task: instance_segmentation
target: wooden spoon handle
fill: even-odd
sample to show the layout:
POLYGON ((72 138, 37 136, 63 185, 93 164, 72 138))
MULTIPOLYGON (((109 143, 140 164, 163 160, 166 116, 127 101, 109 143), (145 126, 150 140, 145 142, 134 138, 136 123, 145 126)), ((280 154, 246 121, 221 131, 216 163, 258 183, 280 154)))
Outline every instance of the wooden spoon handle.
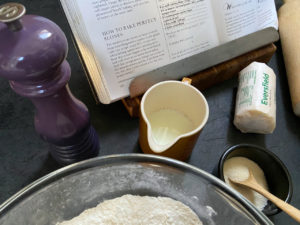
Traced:
POLYGON ((298 222, 300 223, 300 210, 285 202, 272 194, 261 187, 257 185, 249 185, 251 188, 264 196, 271 201, 277 206, 289 215, 298 222))

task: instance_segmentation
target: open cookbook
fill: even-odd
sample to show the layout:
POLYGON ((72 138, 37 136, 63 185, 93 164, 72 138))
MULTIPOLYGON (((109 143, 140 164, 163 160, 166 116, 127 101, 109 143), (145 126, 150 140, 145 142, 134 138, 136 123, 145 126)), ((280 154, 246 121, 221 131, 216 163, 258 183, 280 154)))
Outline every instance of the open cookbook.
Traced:
POLYGON ((88 75, 90 83, 98 100, 103 103, 107 104, 125 97, 129 95, 129 85, 133 78, 156 69, 203 52, 270 26, 278 30, 278 22, 274 0, 60 0, 74 36, 80 54, 88 75))

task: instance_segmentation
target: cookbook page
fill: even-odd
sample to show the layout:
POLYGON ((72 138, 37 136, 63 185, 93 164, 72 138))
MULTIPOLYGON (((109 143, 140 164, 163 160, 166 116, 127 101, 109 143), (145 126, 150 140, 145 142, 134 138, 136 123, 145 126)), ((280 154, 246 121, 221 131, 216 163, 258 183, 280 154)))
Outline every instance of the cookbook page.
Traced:
POLYGON ((260 29, 258 30, 268 27, 274 27, 277 31, 278 29, 278 19, 277 15, 276 6, 274 2, 274 0, 257 0, 257 29, 260 29))
POLYGON ((111 100, 116 100, 128 94, 128 87, 131 79, 139 73, 142 73, 152 68, 168 62, 167 49, 155 1, 145 0, 123 0, 119 1, 87 0, 77 0, 78 8, 81 14, 88 34, 92 47, 90 50, 94 52, 95 57, 102 72, 102 77, 101 82, 105 83, 111 100))
POLYGON ((277 29, 277 17, 275 5, 274 0, 212 0, 212 1, 216 23, 218 29, 218 33, 221 43, 225 43, 229 41, 234 40, 241 37, 246 35, 271 26, 277 29))
POLYGON ((116 100, 129 95, 129 86, 130 82, 134 77, 170 63, 208 49, 217 45, 218 43, 215 27, 213 25, 213 20, 212 11, 209 0, 120 0, 116 1, 88 0, 83 1, 77 0, 78 7, 84 21, 76 21, 84 23, 89 37, 92 44, 95 57, 99 62, 99 66, 102 72, 102 80, 107 88, 111 99, 116 100))
POLYGON ((157 3, 168 49, 169 57, 172 61, 182 59, 217 46, 219 42, 214 20, 212 8, 210 0, 175 0, 171 1, 161 0, 157 0, 157 3))

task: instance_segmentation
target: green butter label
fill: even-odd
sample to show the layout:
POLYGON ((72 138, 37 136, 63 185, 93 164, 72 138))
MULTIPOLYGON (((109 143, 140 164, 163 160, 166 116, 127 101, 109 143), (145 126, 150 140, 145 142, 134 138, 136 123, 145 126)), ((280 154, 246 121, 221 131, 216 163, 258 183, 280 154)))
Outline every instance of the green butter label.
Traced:
POLYGON ((254 87, 256 83, 256 70, 252 70, 243 74, 240 78, 240 84, 241 82, 240 89, 238 105, 241 106, 248 106, 252 105, 253 97, 253 93, 254 87))
POLYGON ((266 105, 268 105, 269 101, 269 75, 267 73, 263 73, 263 80, 262 84, 263 92, 261 102, 261 104, 266 105))

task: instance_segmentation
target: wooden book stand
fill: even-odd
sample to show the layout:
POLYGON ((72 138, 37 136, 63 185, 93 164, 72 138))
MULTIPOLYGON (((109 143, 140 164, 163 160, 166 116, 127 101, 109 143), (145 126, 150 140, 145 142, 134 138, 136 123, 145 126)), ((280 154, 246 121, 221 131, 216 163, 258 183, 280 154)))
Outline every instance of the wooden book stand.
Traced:
MULTIPOLYGON (((232 59, 209 68, 188 77, 192 80, 192 84, 200 90, 206 89, 214 85, 237 76, 240 71, 254 61, 266 63, 269 61, 276 50, 276 46, 274 44, 270 44, 252 51, 232 59)), ((138 96, 133 98, 129 97, 122 99, 122 101, 130 116, 133 117, 138 117, 139 113, 140 101, 142 96, 138 96)))

